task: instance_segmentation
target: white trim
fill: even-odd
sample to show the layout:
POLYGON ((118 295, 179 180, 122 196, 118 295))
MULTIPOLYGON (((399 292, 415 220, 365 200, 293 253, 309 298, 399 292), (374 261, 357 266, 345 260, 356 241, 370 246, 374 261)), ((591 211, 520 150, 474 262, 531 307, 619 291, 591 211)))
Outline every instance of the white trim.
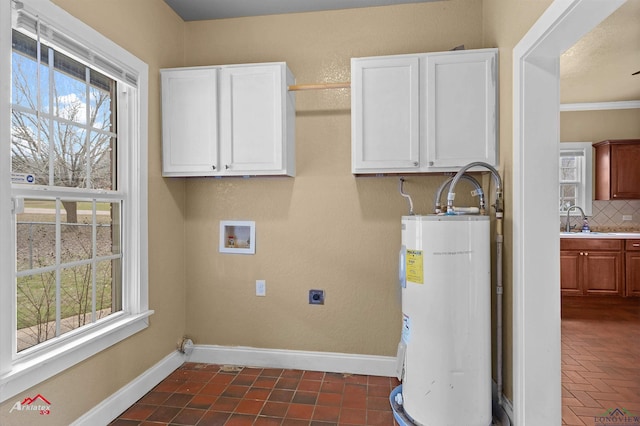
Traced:
POLYGON ((108 424, 115 419, 128 408, 135 404, 137 401, 178 368, 186 361, 186 355, 176 351, 168 355, 149 369, 132 381, 107 398, 70 424, 73 426, 83 426, 104 425, 108 424))
POLYGON ((70 340, 54 349, 39 352, 39 356, 29 357, 23 360, 13 362, 11 371, 0 377, 0 403, 35 385, 45 380, 43 378, 49 378, 86 359, 122 340, 148 327, 148 318, 154 311, 148 311, 143 314, 135 316, 128 316, 110 325, 106 328, 102 327, 77 339, 70 340))
POLYGON ((136 76, 138 89, 144 84, 139 79, 140 75, 134 76, 130 74, 139 72, 140 64, 147 66, 141 60, 109 39, 103 36, 95 37, 98 32, 87 24, 74 17, 63 9, 55 4, 50 0, 20 0, 21 5, 28 13, 39 17, 58 30, 63 29, 64 39, 70 40, 66 42, 62 40, 56 42, 57 48, 64 48, 66 43, 81 43, 83 51, 87 52, 88 56, 79 55, 73 48, 64 52, 84 63, 91 58, 95 59, 96 65, 103 68, 102 72, 132 86, 136 86, 136 76), (121 72, 114 72, 112 62, 125 69, 121 72), (108 68, 104 66, 112 65, 108 68))
MULTIPOLYGON (((11 85, 6 77, 11 75, 12 34, 11 23, 11 1, 1 1, 0 6, 0 81, 3 81, 0 85, 0 141, 7 141, 11 139, 11 85)), ((9 161, 10 157, 10 146, 0 144, 0 158, 3 163, 0 166, 0 219, 0 241, 13 241, 13 232, 12 228, 13 216, 11 209, 13 203, 4 202, 11 199, 11 174, 9 161)), ((13 338, 14 320, 13 309, 0 309, 0 375, 10 370, 13 348, 11 343, 13 338)), ((3 250, 0 250, 0 300, 15 300, 15 286, 7 285, 13 281, 15 256, 6 254, 3 250)))
POLYGON ((217 364, 227 364, 267 368, 279 368, 356 374, 391 377, 396 377, 396 357, 308 351, 268 349, 248 347, 233 347, 213 345, 195 345, 188 361, 195 362, 217 364))
POLYGON ((608 110, 627 109, 636 109, 640 108, 640 100, 635 100, 631 101, 621 101, 605 102, 583 103, 568 103, 560 105, 560 112, 579 111, 608 110))
MULTIPOLYGON (((10 144, 1 144, 0 158, 4 159, 0 167, 0 240, 3 244, 0 257, 0 294, 0 303, 4 303, 0 311, 0 403, 5 400, 51 377, 149 326, 147 317, 154 312, 148 309, 148 187, 147 166, 149 77, 147 64, 48 0, 21 0, 23 6, 46 18, 49 23, 63 29, 67 35, 103 57, 126 66, 137 74, 137 88, 118 92, 119 99, 125 96, 129 97, 127 102, 120 102, 118 122, 122 149, 118 150, 121 186, 126 189, 125 201, 128 205, 123 215, 123 253, 127 254, 123 262, 123 312, 115 315, 112 319, 61 337, 42 346, 41 350, 34 348, 33 353, 20 354, 13 359, 16 326, 15 304, 8 310, 6 304, 15 302, 15 285, 3 285, 14 282, 15 260, 13 249, 5 250, 14 239, 12 223, 14 219, 9 202, 11 195, 9 152, 10 144), (125 132, 123 123, 127 124, 125 132)), ((0 81, 10 81, 11 69, 11 2, 4 1, 0 7, 0 81)), ((10 84, 1 84, 0 123, 0 140, 10 141, 11 127, 10 84)), ((130 81, 124 81, 122 86, 129 87, 130 81)), ((27 192, 25 188, 16 190, 17 193, 27 192)))
POLYGON ((562 53, 624 3, 624 0, 555 0, 513 50, 513 229, 513 329, 514 421, 516 425, 561 425, 560 306, 559 273, 559 243, 557 225, 559 126, 559 58, 562 53))

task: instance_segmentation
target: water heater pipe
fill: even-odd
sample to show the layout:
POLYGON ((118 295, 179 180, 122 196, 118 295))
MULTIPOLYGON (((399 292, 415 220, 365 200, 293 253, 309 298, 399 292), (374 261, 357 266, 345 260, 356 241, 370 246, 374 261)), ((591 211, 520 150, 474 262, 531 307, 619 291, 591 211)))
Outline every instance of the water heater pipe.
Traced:
POLYGON ((503 391, 503 324, 502 318, 503 304, 503 280, 502 271, 503 245, 502 222, 502 218, 496 218, 496 379, 498 399, 498 404, 502 407, 503 391))
POLYGON ((449 190, 447 198, 447 213, 453 213, 454 208, 453 206, 453 202, 455 198, 455 188, 458 182, 462 177, 470 168, 479 166, 487 168, 493 176, 496 188, 496 202, 494 206, 496 210, 496 218, 502 218, 503 209, 502 202, 503 191, 502 186, 502 181, 498 172, 493 166, 483 162, 473 162, 468 164, 459 170, 454 177, 449 187, 449 190))
POLYGON ((412 216, 415 214, 414 212, 412 199, 411 199, 410 195, 409 195, 404 192, 403 185, 405 180, 404 177, 400 177, 399 182, 399 190, 400 194, 408 200, 409 206, 409 215, 412 216))
MULTIPOLYGON (((482 187, 478 181, 474 177, 470 175, 465 173, 460 178, 469 181, 473 185, 475 189, 471 194, 479 196, 479 213, 482 215, 486 214, 486 210, 484 194, 482 187)), ((435 213, 438 214, 442 212, 442 205, 441 200, 442 194, 445 188, 449 186, 453 180, 453 175, 443 182, 437 190, 434 203, 435 207, 435 213)))
POLYGON ((494 206, 496 213, 496 379, 498 403, 502 407, 503 381, 503 322, 502 318, 503 298, 503 281, 502 268, 503 246, 503 190, 502 181, 498 172, 493 166, 483 162, 472 162, 459 170, 454 177, 450 184, 447 199, 447 214, 453 214, 453 201, 455 198, 455 187, 464 174, 472 167, 483 167, 489 170, 493 177, 495 183, 496 199, 494 206))

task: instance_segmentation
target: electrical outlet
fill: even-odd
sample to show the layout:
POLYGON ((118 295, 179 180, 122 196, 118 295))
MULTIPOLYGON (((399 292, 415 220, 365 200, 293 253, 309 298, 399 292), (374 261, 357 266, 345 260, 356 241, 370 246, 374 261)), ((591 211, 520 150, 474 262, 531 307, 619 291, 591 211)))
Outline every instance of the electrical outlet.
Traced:
POLYGON ((631 215, 623 215, 622 218, 623 221, 631 221, 633 220, 633 216, 631 215))
POLYGON ((266 281, 264 280, 256 280, 256 296, 266 296, 266 281))
POLYGON ((311 289, 313 290, 309 290, 309 304, 313 304, 322 305, 324 304, 325 295, 324 294, 324 290, 317 290, 311 289))

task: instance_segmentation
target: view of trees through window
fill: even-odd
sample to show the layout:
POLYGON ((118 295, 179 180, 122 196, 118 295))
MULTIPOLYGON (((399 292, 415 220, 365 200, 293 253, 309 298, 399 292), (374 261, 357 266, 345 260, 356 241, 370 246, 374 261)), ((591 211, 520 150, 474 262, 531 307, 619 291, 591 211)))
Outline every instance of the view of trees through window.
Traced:
POLYGON ((93 322, 121 309, 121 201, 115 194, 117 189, 116 81, 65 55, 27 35, 14 31, 12 62, 12 124, 11 157, 14 191, 23 202, 16 215, 17 350, 23 350, 93 322), (41 187, 48 187, 53 195, 48 197, 41 187), (21 180, 20 176, 30 176, 29 180, 21 180))

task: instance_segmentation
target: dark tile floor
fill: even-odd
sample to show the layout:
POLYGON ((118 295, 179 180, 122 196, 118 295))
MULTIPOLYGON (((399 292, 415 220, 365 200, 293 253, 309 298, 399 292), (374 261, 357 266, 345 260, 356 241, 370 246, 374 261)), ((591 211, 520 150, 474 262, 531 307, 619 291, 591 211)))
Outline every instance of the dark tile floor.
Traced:
POLYGON ((590 297, 564 297, 562 303, 562 387, 563 409, 562 413, 563 425, 580 426, 594 426, 596 417, 601 417, 608 409, 622 408, 635 415, 640 415, 640 298, 590 297))
MULTIPOLYGON (((163 381, 114 421, 111 425, 199 425, 277 425, 292 426, 369 425, 396 425, 388 400, 390 392, 398 383, 395 378, 353 375, 294 370, 230 367, 206 364, 186 363, 163 381)), ((594 425, 594 416, 599 416, 611 408, 624 408, 633 413, 640 413, 640 298, 562 298, 562 364, 563 424, 574 426, 594 425)))
POLYGON ((208 364, 186 363, 150 391, 150 392, 112 422, 112 426, 135 425, 204 425, 273 425, 294 426, 369 425, 396 425, 389 402, 389 396, 393 388, 399 384, 395 378, 329 373, 309 371, 221 366, 208 364))

